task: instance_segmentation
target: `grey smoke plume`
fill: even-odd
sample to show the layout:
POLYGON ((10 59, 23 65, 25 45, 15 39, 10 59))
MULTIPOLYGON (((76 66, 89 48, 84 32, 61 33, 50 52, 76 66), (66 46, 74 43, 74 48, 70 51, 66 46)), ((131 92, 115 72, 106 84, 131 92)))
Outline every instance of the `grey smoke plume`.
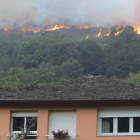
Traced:
POLYGON ((15 26, 26 27, 34 27, 39 26, 44 27, 50 25, 60 24, 75 25, 85 25, 85 24, 98 27, 103 26, 123 25, 127 25, 140 26, 140 15, 139 17, 140 9, 140 0, 0 0, 0 27, 11 27, 15 26))

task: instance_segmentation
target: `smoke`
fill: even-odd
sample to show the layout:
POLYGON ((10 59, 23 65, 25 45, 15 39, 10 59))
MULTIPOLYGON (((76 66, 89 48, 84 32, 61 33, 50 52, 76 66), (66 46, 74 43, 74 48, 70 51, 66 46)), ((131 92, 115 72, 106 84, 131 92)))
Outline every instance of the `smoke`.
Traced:
POLYGON ((73 25, 85 25, 85 24, 98 27, 103 27, 117 25, 127 25, 140 26, 140 15, 139 17, 140 9, 140 1, 138 0, 0 0, 0 27, 11 27, 15 26, 26 27, 34 27, 39 26, 44 27, 50 25, 60 24, 73 25))
MULTIPOLYGON (((35 19, 38 18, 39 20, 39 14, 37 5, 34 5, 28 2, 28 0, 0 0, 0 25, 1 27, 5 27, 22 26, 27 24, 30 25, 28 24, 33 24, 35 23, 35 19)), ((30 2, 33 2, 33 0, 30 0, 30 2)))

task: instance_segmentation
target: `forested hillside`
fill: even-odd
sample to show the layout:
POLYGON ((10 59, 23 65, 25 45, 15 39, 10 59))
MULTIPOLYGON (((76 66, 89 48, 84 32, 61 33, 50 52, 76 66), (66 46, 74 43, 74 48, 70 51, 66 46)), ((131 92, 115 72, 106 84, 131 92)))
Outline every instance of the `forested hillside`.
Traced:
POLYGON ((128 77, 130 72, 137 73, 140 69, 140 36, 135 33, 133 27, 130 26, 122 27, 124 30, 119 36, 115 36, 116 26, 113 26, 111 30, 110 36, 106 37, 97 37, 86 39, 82 37, 75 35, 70 36, 67 34, 63 35, 58 32, 48 32, 36 33, 27 32, 25 33, 17 29, 10 31, 0 31, 0 86, 10 86, 15 87, 20 86, 42 84, 64 81, 64 80, 77 78, 82 76, 91 72, 95 72, 102 75, 110 77, 116 76, 118 78, 124 78, 128 77))

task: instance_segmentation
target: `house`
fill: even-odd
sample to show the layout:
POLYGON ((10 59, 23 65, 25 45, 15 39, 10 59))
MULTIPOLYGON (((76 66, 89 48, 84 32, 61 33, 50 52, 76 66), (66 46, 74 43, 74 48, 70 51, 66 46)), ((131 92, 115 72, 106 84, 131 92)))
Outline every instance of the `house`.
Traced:
POLYGON ((30 131, 32 134, 28 136, 30 139, 45 140, 49 139, 53 139, 51 131, 61 129, 68 129, 72 139, 83 140, 120 140, 131 139, 136 140, 140 139, 140 85, 136 85, 122 82, 123 81, 112 79, 106 78, 102 76, 94 74, 91 74, 84 77, 75 80, 67 81, 61 83, 44 85, 27 87, 19 88, 15 89, 9 88, 0 88, 0 140, 8 140, 7 134, 12 131, 16 133, 22 131, 20 130, 26 131, 27 127, 32 126, 30 131))

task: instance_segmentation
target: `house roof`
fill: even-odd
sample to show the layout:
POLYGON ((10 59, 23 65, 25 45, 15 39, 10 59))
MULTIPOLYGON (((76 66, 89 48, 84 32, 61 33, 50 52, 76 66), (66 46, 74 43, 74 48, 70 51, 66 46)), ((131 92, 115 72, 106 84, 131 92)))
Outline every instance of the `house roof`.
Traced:
POLYGON ((118 80, 106 78, 100 75, 95 75, 97 74, 93 73, 86 76, 73 80, 66 81, 61 83, 43 85, 18 88, 0 88, 0 102, 5 101, 41 101, 39 102, 48 101, 99 101, 124 100, 140 100, 140 85, 136 85, 128 83, 126 83, 120 80, 118 80))

